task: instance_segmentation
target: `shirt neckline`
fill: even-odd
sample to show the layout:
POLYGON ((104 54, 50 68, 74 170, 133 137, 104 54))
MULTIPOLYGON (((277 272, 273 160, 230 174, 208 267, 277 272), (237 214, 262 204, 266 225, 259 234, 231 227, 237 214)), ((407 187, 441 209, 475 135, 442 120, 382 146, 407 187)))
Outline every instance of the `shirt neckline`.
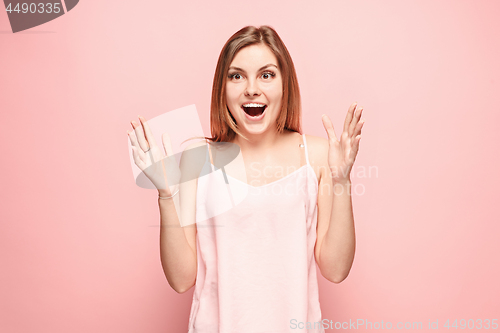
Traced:
MULTIPOLYGON (((233 177, 226 173, 227 177, 232 179, 249 187, 257 189, 263 188, 280 182, 286 179, 299 172, 303 169, 309 167, 312 169, 312 166, 309 164, 305 164, 294 171, 279 179, 263 185, 259 186, 257 186, 251 185, 245 182, 233 177)), ((316 175, 313 170, 311 171, 313 171, 316 183, 318 182, 317 176, 316 175)))

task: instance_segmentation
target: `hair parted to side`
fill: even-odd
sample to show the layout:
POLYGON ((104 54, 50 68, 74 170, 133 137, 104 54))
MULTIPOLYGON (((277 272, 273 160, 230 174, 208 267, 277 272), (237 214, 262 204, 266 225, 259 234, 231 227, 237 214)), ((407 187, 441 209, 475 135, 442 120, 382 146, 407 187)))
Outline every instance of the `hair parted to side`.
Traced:
POLYGON ((226 82, 230 64, 238 52, 245 47, 256 44, 263 44, 269 47, 278 60, 278 66, 282 76, 283 88, 282 106, 276 124, 278 132, 281 133, 285 129, 301 133, 301 103, 299 87, 295 68, 291 57, 285 45, 275 30, 269 26, 264 25, 258 28, 251 26, 246 26, 231 36, 222 49, 216 67, 213 83, 210 114, 211 130, 212 137, 207 139, 216 142, 231 142, 237 133, 246 139, 240 132, 236 123, 229 111, 226 102, 226 82))

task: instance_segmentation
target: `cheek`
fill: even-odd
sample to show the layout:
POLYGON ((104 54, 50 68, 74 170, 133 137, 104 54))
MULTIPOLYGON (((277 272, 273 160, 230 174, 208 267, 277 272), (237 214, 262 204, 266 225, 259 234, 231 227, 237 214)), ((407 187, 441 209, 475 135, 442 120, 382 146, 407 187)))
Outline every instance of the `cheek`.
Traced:
POLYGON ((267 87, 266 88, 266 94, 270 97, 277 99, 281 98, 283 93, 283 87, 281 81, 277 81, 267 87))
POLYGON ((273 102, 276 103, 280 101, 282 99, 283 93, 281 84, 276 84, 271 87, 269 87, 269 89, 266 94, 267 94, 268 98, 272 99, 273 102))
POLYGON ((226 89, 226 98, 228 102, 229 103, 233 102, 237 102, 241 93, 240 88, 235 86, 227 86, 226 89))
POLYGON ((227 91, 226 94, 226 106, 228 110, 233 116, 233 117, 239 115, 236 108, 240 107, 238 105, 238 98, 235 98, 234 94, 232 95, 230 95, 227 91))

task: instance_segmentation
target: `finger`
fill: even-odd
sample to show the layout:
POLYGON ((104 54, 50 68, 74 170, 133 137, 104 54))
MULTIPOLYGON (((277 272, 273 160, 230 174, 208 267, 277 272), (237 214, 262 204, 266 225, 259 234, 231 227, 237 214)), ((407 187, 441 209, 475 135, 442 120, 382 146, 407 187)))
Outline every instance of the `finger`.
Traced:
POLYGON ((361 119, 358 123, 354 131, 353 136, 355 137, 360 134, 361 134, 361 131, 365 122, 365 119, 361 119))
POLYGON ((134 129, 136 137, 139 144, 139 148, 140 148, 144 151, 148 151, 150 147, 145 137, 144 130, 142 126, 138 124, 134 121, 131 122, 131 123, 134 129))
POLYGON ((128 131, 129 136, 132 146, 136 148, 136 151, 139 157, 142 161, 146 162, 147 158, 146 159, 146 154, 142 148, 141 148, 134 131, 130 131, 129 133, 128 131))
POLYGON ((146 165, 141 159, 139 156, 139 152, 138 152, 140 149, 134 146, 132 146, 132 152, 134 161, 136 164, 141 170, 142 172, 145 168, 145 164, 146 165))
POLYGON ((347 113, 343 128, 343 132, 349 131, 348 130, 349 126, 353 117, 353 114, 355 109, 357 105, 357 102, 354 102, 349 108, 347 113))
POLYGON ((323 124, 328 136, 330 142, 330 140, 333 140, 338 141, 336 134, 334 130, 333 125, 331 121, 327 115, 323 114, 322 117, 323 124))
POLYGON ((358 135, 354 138, 354 143, 350 153, 350 157, 351 163, 354 163, 355 160, 359 149, 359 144, 361 139, 361 135, 362 134, 358 135))
MULTIPOLYGON (((166 132, 162 134, 162 142, 166 156, 164 160, 167 166, 167 169, 164 165, 164 172, 166 179, 171 180, 174 184, 178 184, 181 180, 181 172, 178 165, 174 157, 174 153, 172 147, 171 140, 169 134, 166 132)), ((184 172, 188 172, 185 170, 181 171, 184 172)))
POLYGON ((173 155, 173 151, 171 143, 170 137, 167 132, 166 132, 162 134, 162 141, 166 157, 167 156, 171 156, 173 155))
POLYGON ((134 131, 127 131, 129 139, 130 139, 131 145, 136 147, 139 148, 140 148, 139 144, 137 140, 137 138, 134 131))
POLYGON ((357 125, 362 113, 363 109, 364 108, 360 107, 358 109, 357 107, 353 118, 349 127, 349 129, 348 136, 352 138, 353 137, 353 133, 356 126, 357 125))
POLYGON ((143 126, 146 137, 146 139, 151 147, 156 147, 156 143, 153 135, 148 123, 147 123, 146 119, 141 116, 139 116, 139 118, 143 126))

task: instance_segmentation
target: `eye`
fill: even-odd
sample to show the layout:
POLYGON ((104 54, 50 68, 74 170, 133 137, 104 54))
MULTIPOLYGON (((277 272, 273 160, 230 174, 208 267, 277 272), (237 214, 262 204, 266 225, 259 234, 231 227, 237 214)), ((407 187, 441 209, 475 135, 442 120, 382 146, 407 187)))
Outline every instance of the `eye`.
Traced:
POLYGON ((263 77, 267 75, 267 78, 271 79, 271 78, 276 76, 277 75, 273 72, 269 71, 268 72, 264 72, 262 75, 263 77))
POLYGON ((237 79, 241 78, 241 75, 238 73, 232 73, 228 75, 228 78, 231 79, 235 79, 239 80, 237 79))

